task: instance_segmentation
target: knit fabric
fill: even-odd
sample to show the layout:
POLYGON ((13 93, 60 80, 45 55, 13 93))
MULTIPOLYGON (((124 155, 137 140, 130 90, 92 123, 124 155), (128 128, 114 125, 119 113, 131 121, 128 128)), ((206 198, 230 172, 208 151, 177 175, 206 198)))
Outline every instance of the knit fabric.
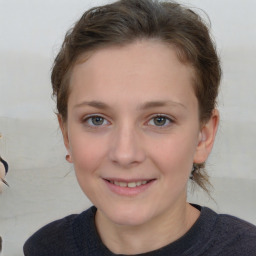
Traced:
MULTIPOLYGON (((200 217, 188 232, 178 240, 164 247, 157 250, 135 255, 138 256, 230 256, 256 256, 256 227, 249 223, 238 218, 228 215, 218 214, 206 207, 202 207, 193 205, 201 211, 200 217)), ((94 206, 78 215, 71 215, 51 223, 42 228, 26 241, 24 248, 24 252, 25 256, 112 256, 118 255, 111 252, 102 242, 96 230, 94 219, 96 211, 94 206)))

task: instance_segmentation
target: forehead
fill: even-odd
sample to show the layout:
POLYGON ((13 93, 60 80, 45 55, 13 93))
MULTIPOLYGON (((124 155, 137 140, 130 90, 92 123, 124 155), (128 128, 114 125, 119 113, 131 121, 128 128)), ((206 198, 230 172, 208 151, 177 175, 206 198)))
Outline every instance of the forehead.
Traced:
POLYGON ((123 46, 112 46, 98 50, 82 57, 74 67, 70 78, 71 94, 76 95, 76 101, 80 98, 87 97, 96 93, 100 97, 109 97, 113 96, 113 100, 132 93, 133 97, 137 97, 141 99, 148 97, 153 97, 162 94, 161 97, 167 94, 172 95, 173 98, 190 95, 195 96, 193 88, 194 74, 193 68, 189 65, 180 62, 177 57, 176 52, 174 48, 162 42, 155 40, 142 40, 123 46))

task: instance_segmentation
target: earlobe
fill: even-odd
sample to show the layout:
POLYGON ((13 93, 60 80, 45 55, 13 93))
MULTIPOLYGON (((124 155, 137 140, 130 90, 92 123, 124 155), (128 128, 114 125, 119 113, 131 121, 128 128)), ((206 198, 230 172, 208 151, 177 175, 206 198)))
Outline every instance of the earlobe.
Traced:
POLYGON ((72 163, 72 159, 70 154, 67 154, 65 158, 67 162, 72 163))
MULTIPOLYGON (((66 125, 63 120, 62 116, 59 114, 58 113, 58 118, 59 126, 61 130, 63 138, 64 144, 68 152, 68 154, 67 156, 71 156, 70 155, 70 150, 69 141, 67 129, 66 125)), ((68 162, 71 162, 71 157, 68 158, 68 160, 66 156, 66 159, 68 162)))
POLYGON ((204 163, 207 159, 212 149, 217 131, 219 122, 219 113, 217 109, 214 109, 211 117, 202 127, 199 136, 199 141, 196 150, 194 158, 194 163, 204 163))

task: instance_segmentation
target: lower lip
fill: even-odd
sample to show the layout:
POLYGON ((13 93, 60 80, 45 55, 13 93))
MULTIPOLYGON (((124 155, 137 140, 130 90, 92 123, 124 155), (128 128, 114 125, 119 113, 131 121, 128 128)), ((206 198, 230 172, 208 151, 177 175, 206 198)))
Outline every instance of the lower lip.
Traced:
POLYGON ((104 181, 110 190, 116 194, 123 196, 135 196, 143 192, 153 185, 153 183, 156 181, 154 180, 153 180, 143 185, 138 186, 130 188, 131 187, 122 187, 114 184, 104 179, 104 181))

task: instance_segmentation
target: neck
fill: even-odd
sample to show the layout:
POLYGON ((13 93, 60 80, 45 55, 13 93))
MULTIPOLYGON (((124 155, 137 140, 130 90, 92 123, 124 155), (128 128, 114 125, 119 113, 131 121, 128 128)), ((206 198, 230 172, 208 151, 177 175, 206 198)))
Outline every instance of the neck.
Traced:
POLYGON ((114 253, 119 254, 139 254, 155 250, 165 246, 175 241, 184 235, 192 226, 200 215, 199 211, 186 202, 171 211, 167 211, 160 216, 158 216, 146 223, 136 226, 127 226, 115 224, 111 221, 99 210, 97 210, 96 217, 96 224, 100 237, 107 248, 114 253))

